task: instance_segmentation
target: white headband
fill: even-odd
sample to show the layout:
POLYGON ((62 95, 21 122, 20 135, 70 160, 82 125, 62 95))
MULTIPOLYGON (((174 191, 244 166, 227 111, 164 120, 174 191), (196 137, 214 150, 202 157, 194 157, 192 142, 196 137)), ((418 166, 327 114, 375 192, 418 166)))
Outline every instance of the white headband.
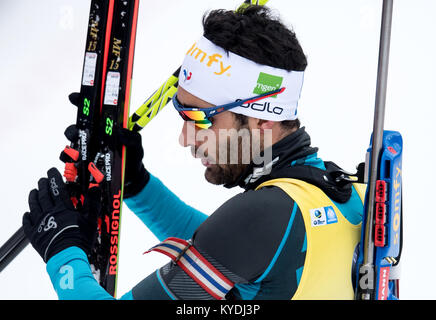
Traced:
POLYGON ((179 86, 198 98, 217 106, 233 102, 239 99, 246 99, 284 87, 286 88, 281 94, 230 109, 230 111, 248 116, 266 120, 279 121, 296 119, 298 102, 303 84, 304 72, 289 71, 259 64, 235 54, 231 52, 227 53, 224 49, 216 45, 204 37, 203 37, 189 49, 183 62, 179 76, 179 86))

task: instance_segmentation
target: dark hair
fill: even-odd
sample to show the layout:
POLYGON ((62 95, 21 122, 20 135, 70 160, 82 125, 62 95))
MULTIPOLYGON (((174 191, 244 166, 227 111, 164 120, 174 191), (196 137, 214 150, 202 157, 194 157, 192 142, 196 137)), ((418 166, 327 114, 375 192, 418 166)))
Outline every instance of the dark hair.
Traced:
MULTIPOLYGON (((307 60, 294 32, 288 28, 280 21, 278 17, 274 17, 270 9, 264 6, 251 5, 243 9, 235 11, 222 9, 210 11, 204 15, 203 20, 204 36, 212 42, 226 50, 261 64, 290 71, 304 71, 307 65, 307 60)), ((295 120, 282 121, 281 124, 284 129, 292 129, 301 127, 298 119, 297 119, 295 120)), ((241 124, 246 124, 247 120, 246 116, 234 114, 241 124)))

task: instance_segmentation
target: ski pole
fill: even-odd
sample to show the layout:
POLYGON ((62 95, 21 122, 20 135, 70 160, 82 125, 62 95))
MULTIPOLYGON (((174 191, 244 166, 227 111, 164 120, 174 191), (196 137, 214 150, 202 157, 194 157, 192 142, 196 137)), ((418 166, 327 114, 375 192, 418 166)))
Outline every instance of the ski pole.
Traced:
POLYGON ((23 227, 21 227, 12 235, 0 249, 0 272, 27 246, 29 242, 24 233, 23 227))
POLYGON ((360 300, 368 300, 372 299, 374 292, 374 281, 375 277, 374 258, 374 212, 375 204, 376 184, 378 176, 380 152, 382 145, 384 126, 385 109, 387 85, 390 43, 392 20, 393 0, 384 0, 383 3, 379 50, 376 92, 372 142, 372 152, 370 162, 370 172, 368 190, 368 201, 364 234, 364 242, 363 263, 359 269, 360 281, 364 276, 368 281, 368 286, 364 288, 359 280, 359 289, 357 293, 356 298, 360 300))

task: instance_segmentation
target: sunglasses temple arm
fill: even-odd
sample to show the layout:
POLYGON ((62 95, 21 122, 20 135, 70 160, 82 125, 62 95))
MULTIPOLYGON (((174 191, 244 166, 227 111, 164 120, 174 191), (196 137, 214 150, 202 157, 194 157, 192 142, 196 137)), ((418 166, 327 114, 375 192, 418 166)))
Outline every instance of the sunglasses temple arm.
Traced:
POLYGON ((269 97, 272 96, 280 94, 284 92, 286 88, 284 87, 280 89, 269 93, 268 94, 259 96, 246 101, 244 102, 247 103, 252 103, 269 97))

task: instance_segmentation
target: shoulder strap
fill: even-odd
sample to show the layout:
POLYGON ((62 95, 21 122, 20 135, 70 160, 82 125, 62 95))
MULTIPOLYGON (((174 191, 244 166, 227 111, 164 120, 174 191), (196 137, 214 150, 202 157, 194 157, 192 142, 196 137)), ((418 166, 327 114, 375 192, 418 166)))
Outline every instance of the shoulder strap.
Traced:
POLYGON ((234 287, 234 283, 227 278, 210 263, 193 247, 191 242, 180 239, 174 237, 170 237, 159 244, 146 251, 145 254, 154 251, 159 252, 166 255, 172 259, 174 263, 180 266, 186 273, 189 276, 207 292, 213 297, 218 300, 224 299, 226 294, 234 287))

